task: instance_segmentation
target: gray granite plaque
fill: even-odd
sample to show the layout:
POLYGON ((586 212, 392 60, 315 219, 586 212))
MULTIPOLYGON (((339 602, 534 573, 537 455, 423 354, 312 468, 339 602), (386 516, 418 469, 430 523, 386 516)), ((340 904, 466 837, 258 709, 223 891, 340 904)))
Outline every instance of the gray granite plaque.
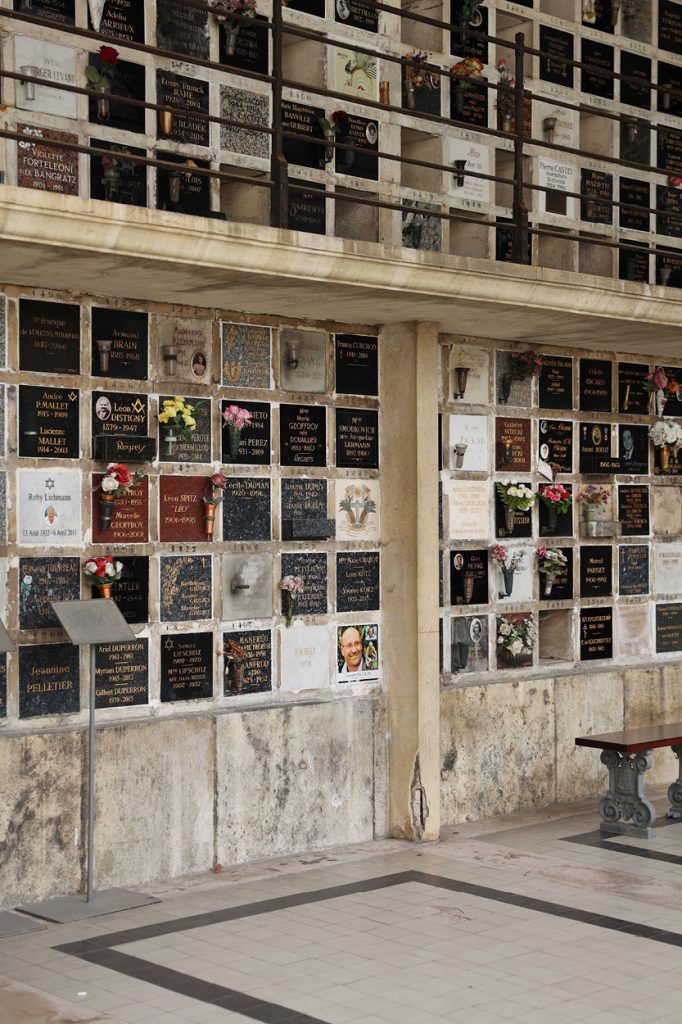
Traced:
POLYGON ((95 648, 95 705, 97 709, 143 705, 148 703, 148 681, 149 671, 148 646, 149 642, 147 638, 138 638, 130 642, 105 644, 97 644, 95 648))
POLYGON ((3 652, 0 656, 0 718, 5 718, 7 714, 7 654, 3 652))
POLYGON ((79 557, 40 557, 38 558, 19 558, 19 625, 21 630, 29 630, 51 628, 60 628, 59 622, 51 607, 51 601, 80 600, 81 565, 79 557))
POLYGON ((6 296, 0 294, 0 367, 4 367, 6 363, 7 311, 7 301, 6 296))
POLYGON ((0 544, 7 544, 7 477, 5 471, 0 471, 0 544))
POLYGON ((267 554, 224 554, 222 562, 222 620, 229 621, 269 618, 273 615, 272 589, 273 585, 273 555, 267 554))
POLYGON ((271 328, 257 325, 230 323, 223 323, 221 332, 222 340, 222 384, 231 387, 266 389, 271 388, 271 328))
POLYGON ((115 598, 117 606, 128 623, 146 623, 149 617, 148 610, 149 586, 149 556, 119 556, 123 567, 121 579, 116 583, 115 598))
POLYGON ((19 647, 19 718, 28 718, 56 714, 77 713, 80 709, 79 647, 69 644, 26 646, 19 647))
POLYGON ((337 610, 341 612, 378 610, 380 606, 380 589, 379 552, 359 552, 337 553, 336 562, 337 610))
POLYGON ((196 632, 191 634, 172 634, 161 637, 161 702, 170 702, 213 697, 213 656, 214 636, 212 632, 196 632))
POLYGON ((631 596, 649 594, 649 546, 644 544, 626 545, 619 546, 619 596, 631 596))
POLYGON ((162 556, 160 560, 160 621, 195 621, 212 618, 212 560, 210 556, 162 556))
MULTIPOLYGON (((290 541, 300 536, 300 529, 304 523, 312 524, 313 520, 325 525, 330 522, 327 518, 327 483, 323 480, 282 479, 281 504, 282 538, 290 541)), ((325 530, 323 537, 330 536, 325 530)))
POLYGON ((200 5, 196 7, 174 0, 157 0, 156 8, 157 12, 156 40, 157 46, 163 49, 203 59, 209 59, 209 40, 208 8, 200 5))
POLYGON ((265 477, 228 477, 224 491, 223 506, 223 541, 266 541, 271 539, 271 480, 265 477))
MULTIPOLYGON (((268 96, 232 86, 220 85, 220 116, 268 128, 270 124, 270 100, 268 96)), ((222 124, 220 128, 220 148, 231 152, 265 159, 269 159, 270 136, 264 132, 222 124)))
MULTIPOLYGON (((282 555, 282 577, 290 575, 301 578, 303 582, 304 593, 294 598, 293 609, 294 617, 301 615, 324 615, 328 612, 327 591, 327 561, 326 554, 297 553, 283 554, 282 555)), ((286 595, 282 591, 281 596, 281 613, 286 615, 286 595)))
POLYGON ((451 620, 451 671, 458 674, 482 671, 487 671, 489 667, 488 646, 488 619, 486 615, 472 617, 454 616, 451 620))
POLYGON ((232 696, 269 691, 272 689, 272 630, 249 630, 223 633, 224 675, 224 696, 232 696))
POLYGON ((327 336, 325 332, 290 329, 282 329, 280 340, 280 368, 282 389, 288 391, 311 393, 321 393, 326 391, 326 348, 327 336))

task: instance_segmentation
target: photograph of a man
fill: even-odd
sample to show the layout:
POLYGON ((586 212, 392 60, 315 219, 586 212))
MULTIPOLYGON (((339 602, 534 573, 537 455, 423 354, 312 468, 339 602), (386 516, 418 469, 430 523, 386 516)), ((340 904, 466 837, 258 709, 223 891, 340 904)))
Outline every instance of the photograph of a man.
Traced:
POLYGON ((378 628, 376 624, 370 625, 353 625, 338 627, 337 633, 338 639, 338 652, 337 665, 339 682, 359 681, 378 677, 379 660, 378 653, 378 628))
POLYGON ((627 424, 619 426, 619 454, 622 472, 627 473, 648 474, 648 436, 646 427, 634 426, 627 424))

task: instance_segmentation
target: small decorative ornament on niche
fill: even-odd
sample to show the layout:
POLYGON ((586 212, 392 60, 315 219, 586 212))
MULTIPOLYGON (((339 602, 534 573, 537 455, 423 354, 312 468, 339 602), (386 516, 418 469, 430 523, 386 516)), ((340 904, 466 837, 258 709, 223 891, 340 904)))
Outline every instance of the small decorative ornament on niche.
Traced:
POLYGON ((86 581, 92 588, 98 592, 97 597, 111 599, 113 583, 121 579, 124 566, 122 562, 114 560, 112 555, 108 554, 90 559, 84 564, 84 573, 86 581))

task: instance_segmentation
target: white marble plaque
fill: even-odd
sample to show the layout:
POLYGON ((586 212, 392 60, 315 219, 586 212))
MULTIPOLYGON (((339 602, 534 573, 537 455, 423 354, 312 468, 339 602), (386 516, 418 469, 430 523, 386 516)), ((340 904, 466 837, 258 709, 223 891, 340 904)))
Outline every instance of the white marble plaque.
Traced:
POLYGON ((577 130, 577 112, 547 103, 533 103, 534 125, 534 138, 548 140, 545 125, 546 120, 556 118, 553 140, 555 144, 574 148, 578 145, 577 130))
MULTIPOLYGON (((573 165, 557 161, 548 160, 541 157, 538 160, 538 184, 557 192, 573 192, 577 191, 575 184, 576 169, 573 165)), ((566 217, 575 217, 575 200, 567 197, 566 204, 566 217)), ((540 192, 541 211, 547 212, 547 196, 546 192, 540 192)), ((557 213, 558 211, 551 207, 549 212, 557 213)))
POLYGON ((667 544, 663 545, 655 545, 654 552, 655 593, 661 595, 677 596, 682 594, 682 544, 667 544))
POLYGON ((680 500, 680 490, 676 487, 669 487, 655 486, 651 488, 653 533, 658 536, 676 536, 682 533, 682 504, 680 500))
POLYGON ((465 541, 479 539, 488 539, 491 535, 490 510, 491 488, 489 481, 450 480, 449 485, 449 536, 450 540, 465 541))
POLYGON ((619 606, 617 613, 617 653, 620 659, 640 658, 649 656, 651 652, 651 607, 645 604, 619 606))
MULTIPOLYGON (((15 48, 15 68, 18 73, 23 70, 26 74, 43 79, 46 83, 57 82, 75 86, 82 83, 76 81, 76 50, 37 39, 17 35, 14 40, 15 48)), ((77 115, 77 94, 45 85, 33 85, 34 98, 30 98, 31 86, 18 81, 15 86, 16 92, 16 106, 21 109, 36 111, 61 117, 76 119, 77 115)))
POLYGON ((378 541, 380 532, 380 485, 378 481, 369 479, 363 480, 351 480, 344 478, 335 480, 335 500, 336 536, 337 540, 368 541, 378 541))
POLYGON ((304 690, 329 688, 330 683, 329 666, 329 639, 327 626, 299 627, 295 625, 290 628, 282 627, 280 631, 281 639, 281 658, 280 673, 281 687, 283 691, 296 692, 304 690))
POLYGON ((20 511, 17 524, 17 543, 22 546, 56 547, 81 545, 81 475, 79 471, 54 469, 40 470, 18 469, 17 474, 17 507, 20 511))
POLYGON ((487 204, 492 201, 491 182, 483 178, 472 177, 468 172, 472 171, 483 174, 490 174, 490 148, 478 141, 462 139, 450 139, 449 144, 449 161, 452 166, 455 160, 465 160, 464 183, 461 187, 456 185, 456 175, 454 171, 448 176, 449 183, 448 191, 454 198, 476 205, 487 204))
POLYGON ((325 332, 293 329, 282 329, 280 339, 280 360, 281 386, 284 391, 319 393, 326 392, 326 374, 327 336, 325 332))
POLYGON ((454 399, 467 404, 479 404, 486 405, 488 401, 488 384, 489 362, 488 353, 483 349, 464 344, 453 343, 450 350, 449 359, 449 390, 445 400, 452 400, 454 396, 459 394, 457 367, 468 368, 466 387, 463 399, 454 399))
POLYGON ((489 421, 487 417, 474 415, 457 414, 449 416, 449 456, 450 468, 457 471, 487 472, 488 468, 489 446, 489 421), (466 446, 463 452, 462 446, 466 446))
POLYGON ((190 318, 158 317, 159 370, 161 378, 178 381, 210 383, 212 379, 211 366, 212 334, 212 321, 190 318), (169 378, 163 358, 164 348, 169 346, 175 350, 177 361, 177 371, 174 377, 169 378))
POLYGON ((253 619, 271 618, 273 613, 273 557, 270 553, 258 554, 224 554, 222 558, 222 621, 243 621, 253 619))
POLYGON ((4 367, 6 364, 7 318, 7 300, 5 295, 0 295, 0 367, 4 367))
POLYGON ((506 595, 503 575, 498 562, 492 562, 490 570, 493 578, 493 590, 498 601, 508 605, 514 603, 531 601, 533 596, 533 579, 535 568, 535 560, 533 550, 529 548, 523 548, 513 545, 506 545, 508 552, 507 564, 509 565, 513 556, 522 552, 524 557, 518 572, 514 572, 512 594, 506 595))

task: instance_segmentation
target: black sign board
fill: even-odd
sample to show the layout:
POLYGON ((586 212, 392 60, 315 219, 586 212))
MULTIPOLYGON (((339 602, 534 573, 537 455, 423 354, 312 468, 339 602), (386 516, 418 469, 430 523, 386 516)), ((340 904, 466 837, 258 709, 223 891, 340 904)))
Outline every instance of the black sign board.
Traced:
POLYGON ((148 419, 148 400, 146 395, 127 392, 100 391, 91 393, 91 415, 93 446, 96 438, 111 435, 118 437, 148 437, 149 424, 148 419))
POLYGON ((612 474, 620 471, 620 460, 611 454, 611 443, 612 437, 611 426, 607 424, 581 423, 579 427, 579 472, 587 474, 612 474))
POLYGON ((582 39, 581 60, 585 66, 581 72, 581 90, 586 93, 610 99, 614 98, 614 47, 589 39, 582 39))
POLYGON ((618 487, 619 509, 619 518, 622 528, 622 535, 627 536, 648 535, 650 531, 649 506, 649 488, 645 485, 628 485, 618 487))
POLYGON ((4 652, 0 654, 0 718, 5 718, 7 714, 7 654, 4 652))
POLYGON ((613 175, 595 170, 582 168, 581 176, 581 219, 590 223, 611 224, 613 216, 613 207, 609 204, 613 197, 613 175))
POLYGON ((568 88, 573 88, 574 80, 574 70, 572 64, 566 62, 574 59, 574 38, 572 34, 540 24, 540 49, 542 53, 540 60, 540 79, 568 88))
MULTIPOLYGON (((282 567, 282 577, 289 575, 299 577, 303 580, 304 592, 294 598, 294 615, 326 615, 328 610, 327 595, 327 561, 326 554, 293 553, 283 553, 281 557, 282 567)), ((282 614, 286 614, 287 608, 286 593, 282 590, 281 599, 281 608, 282 614)))
POLYGON ((580 598, 590 598, 608 596, 612 593, 612 546, 602 545, 587 546, 583 545, 580 548, 580 598))
POLYGON ((553 467, 555 473, 573 473, 573 420, 548 420, 542 419, 539 425, 539 459, 553 467))
POLYGON ((23 719, 54 714, 77 713, 80 709, 79 647, 68 643, 31 646, 20 646, 19 651, 19 717, 23 719))
POLYGON ((675 186, 666 186, 656 185, 656 211, 665 211, 656 214, 656 233, 672 237, 682 237, 682 194, 675 186))
POLYGON ((357 116, 349 113, 343 125, 343 130, 337 137, 337 141, 344 144, 360 147, 363 152, 345 151, 337 148, 335 158, 335 168, 337 173, 350 175, 369 180, 378 180, 378 158, 376 154, 378 150, 379 128, 378 122, 357 116))
POLYGON ((664 371, 668 379, 668 388, 673 384, 679 384, 680 388, 676 393, 668 396, 664 406, 662 416, 667 417, 682 418, 682 368, 674 367, 665 366, 664 371))
POLYGON ((138 638, 133 641, 120 643, 99 644, 95 645, 95 705, 97 709, 143 705, 148 703, 148 685, 149 669, 148 646, 149 642, 147 638, 138 638))
POLYGON ((210 698, 213 694, 213 655, 214 637, 212 632, 195 632, 191 634, 173 634, 162 636, 160 641, 161 653, 161 702, 169 702, 202 698, 210 698))
POLYGON ((282 466, 312 466, 321 467, 327 465, 326 452, 326 407, 306 405, 282 404, 280 408, 280 460, 282 466))
POLYGON ((508 527, 508 520, 505 512, 505 508, 496 489, 495 491, 495 515, 496 537, 501 538, 509 538, 530 537, 532 534, 532 506, 526 511, 515 511, 513 526, 511 532, 508 527))
MULTIPOLYGON (((186 399, 193 407, 193 416, 196 421, 196 427, 188 439, 180 437, 174 447, 172 455, 164 455, 165 446, 161 445, 161 461, 188 463, 209 463, 211 459, 211 404, 209 399, 202 399, 190 397, 186 399)), ((173 399, 171 395, 159 395, 159 407, 166 400, 173 399)))
POLYGON ((641 109, 650 110, 651 59, 626 50, 621 50, 621 75, 633 78, 636 82, 621 80, 620 88, 621 102, 641 109))
MULTIPOLYGON (((166 105, 181 109, 184 113, 173 113, 171 131, 164 136, 175 142, 191 144, 197 146, 209 146, 209 122, 197 114, 209 114, 209 86, 207 81, 178 75, 162 70, 156 70, 157 102, 162 105, 166 105)), ((184 7, 186 11, 194 8, 184 7)))
POLYGON ((561 570, 557 572, 549 593, 546 593, 546 580, 545 576, 541 574, 540 579, 540 599, 549 601, 568 600, 573 600, 573 548, 559 548, 554 550, 559 550, 566 558, 566 564, 561 570))
POLYGON ((265 477, 228 477, 224 491, 223 504, 223 540, 229 542, 271 540, 271 486, 270 479, 265 477))
POLYGON ((14 0, 13 7, 14 11, 20 11, 24 14, 49 20, 57 24, 75 24, 75 0, 27 0, 14 0))
POLYGON ((335 20, 350 27, 371 32, 378 32, 378 11, 370 4, 362 3, 362 0, 335 0, 335 20))
POLYGON ((675 176, 682 176, 682 132, 671 129, 660 128, 657 134, 657 167, 661 170, 675 176))
POLYGON ((619 546, 619 595, 624 596, 632 596, 648 594, 649 590, 649 548, 647 544, 619 546))
POLYGON ((378 412, 371 410, 338 408, 336 412, 336 466, 343 468, 378 468, 379 451, 378 430, 378 412))
MULTIPOLYGON (((555 508, 551 508, 545 501, 539 500, 539 531, 541 537, 573 536, 573 522, 572 505, 565 512, 561 512, 555 508), (556 514, 551 516, 552 511, 556 514)), ((571 494, 573 489, 571 484, 562 485, 571 494)), ((551 484, 540 484, 540 492, 551 484)))
POLYGON ((99 377, 116 377, 125 379, 146 380, 148 365, 148 317, 146 313, 115 309, 92 307, 91 375, 99 377), (106 357, 109 365, 105 372, 101 368, 102 357, 97 341, 111 341, 106 357))
POLYGON ((324 146, 310 144, 309 138, 323 139, 323 133, 319 121, 325 117, 325 110, 320 107, 315 107, 291 101, 283 101, 281 110, 282 116, 282 128, 284 132, 294 132, 300 134, 303 138, 292 138, 284 137, 283 142, 283 151, 285 159, 291 164, 314 168, 324 166, 324 146))
POLYGON ((26 299, 21 299, 19 303, 19 341, 20 369, 42 373, 80 374, 80 309, 78 305, 26 299))
POLYGON ((180 556, 162 556, 160 560, 160 621, 196 621, 212 618, 212 560, 210 556, 196 555, 182 555, 180 556))
POLYGON ((21 385, 19 389, 19 456, 45 458, 79 458, 79 393, 77 389, 47 388, 21 385))
POLYGON ((157 448, 156 438, 148 436, 128 436, 104 435, 93 438, 93 457, 97 460, 106 462, 147 463, 156 458, 157 448))
POLYGON ((321 18, 325 18, 325 0, 290 0, 287 4, 288 8, 306 13, 321 18))
POLYGON ((659 9, 658 20, 659 27, 658 44, 661 49, 674 53, 682 54, 682 5, 672 0, 659 0, 658 9, 659 9))
MULTIPOLYGON (((115 97, 130 98, 145 100, 145 66, 118 59, 116 66, 116 74, 111 80, 109 103, 109 113, 104 122, 107 127, 143 134, 145 130, 145 107, 116 101, 115 97)), ((98 115, 98 96, 90 96, 89 101, 89 121, 99 124, 102 120, 98 115)), ((99 70, 103 64, 95 51, 88 55, 88 63, 99 70)))
POLYGON ((269 44, 269 33, 267 25, 261 24, 268 20, 258 13, 250 22, 242 22, 237 36, 233 55, 227 55, 225 45, 226 34, 220 31, 220 62, 231 68, 268 74, 269 66, 268 50, 269 44))
POLYGON ((460 28, 452 30, 450 39, 451 53, 463 57, 476 57, 484 64, 488 63, 488 47, 487 40, 483 37, 489 33, 489 12, 487 7, 479 6, 470 20, 465 20, 462 10, 464 6, 463 0, 451 0, 450 11, 452 25, 456 25, 460 28), (479 35, 461 31, 468 28, 479 35))
POLYGON ((477 81, 469 82, 464 90, 457 80, 453 79, 450 84, 450 117, 455 120, 480 127, 487 127, 488 121, 488 91, 484 83, 477 81))
POLYGON ((572 410, 573 406, 573 361, 570 357, 548 356, 543 355, 543 364, 539 380, 539 404, 541 408, 551 409, 572 410))
POLYGON ((340 394, 353 394, 371 396, 378 396, 378 337, 347 334, 335 334, 335 343, 336 392, 340 394))
POLYGON ((584 661, 606 659, 611 658, 613 653, 613 610, 609 607, 589 608, 581 609, 580 622, 580 660, 584 661))
MULTIPOLYGON (((269 465, 271 452, 270 427, 270 404, 239 400, 239 406, 252 414, 252 423, 241 430, 238 454, 233 457, 230 453, 230 440, 228 427, 223 418, 222 427, 222 462, 243 465, 269 465)), ((222 400, 222 412, 234 403, 229 400, 222 400)))
POLYGON ((97 139, 90 139, 90 146, 109 151, 117 162, 116 166, 119 176, 114 196, 109 197, 105 191, 105 168, 102 161, 106 158, 94 155, 90 155, 90 197, 96 199, 108 199, 126 205, 147 207, 147 168, 144 164, 131 161, 127 155, 146 157, 146 150, 134 147, 127 147, 97 139))
POLYGON ((147 623, 149 618, 148 602, 149 592, 149 556, 117 556, 123 565, 121 579, 116 583, 115 592, 116 603, 125 619, 130 624, 147 623))
POLYGON ((337 610, 340 613, 355 611, 379 610, 380 606, 380 583, 379 552, 337 552, 336 565, 337 610))
MULTIPOLYGON (((619 279, 645 283, 649 281, 649 257, 646 251, 639 252, 631 249, 620 250, 618 255, 619 267, 619 279)), ((646 250, 646 244, 630 242, 629 245, 641 245, 642 250, 646 250)))
POLYGON ((80 600, 81 559, 74 557, 39 557, 37 558, 19 558, 19 629, 26 630, 60 628, 60 623, 52 609, 51 602, 80 600))
POLYGON ((210 214, 210 177, 196 172, 200 169, 208 169, 209 162, 194 158, 191 162, 194 166, 190 167, 184 157, 165 152, 157 152, 157 159, 181 165, 179 180, 179 196, 176 202, 171 193, 171 178, 177 172, 158 167, 156 174, 157 188, 157 208, 175 212, 205 216, 210 214))
POLYGON ((315 183, 291 179, 288 194, 288 229, 297 230, 320 234, 326 234, 326 198, 324 185, 315 183), (305 186, 305 191, 298 191, 290 187, 293 186, 305 186))
POLYGON ((624 413, 646 415, 648 410, 649 400, 649 395, 644 386, 644 378, 649 372, 648 364, 626 363, 619 362, 617 366, 618 378, 618 411, 624 413))
POLYGON ((156 44, 159 48, 207 60, 210 55, 209 43, 208 8, 204 6, 195 7, 176 0, 157 0, 157 27, 156 44))
POLYGON ((593 3, 589 5, 583 4, 583 13, 582 24, 603 32, 614 33, 614 27, 611 20, 611 5, 610 0, 593 0, 593 3))
POLYGON ((579 392, 580 406, 581 411, 598 411, 607 412, 611 411, 612 401, 612 377, 613 365, 611 361, 586 358, 580 358, 579 363, 580 393, 579 392))
MULTIPOLYGON (((128 41, 143 42, 145 37, 144 3, 127 0, 105 0, 101 19, 98 31, 102 35, 128 41)), ((95 29, 92 20, 89 16, 89 29, 95 29)))
POLYGON ((631 204, 635 207, 639 207, 643 209, 634 209, 624 206, 620 207, 619 221, 622 228, 649 232, 650 222, 650 215, 648 211, 650 206, 650 187, 648 182, 627 178, 621 178, 619 198, 621 203, 631 204))
POLYGON ((656 604, 656 654, 678 652, 682 650, 682 603, 656 604))
POLYGON ((625 424, 619 424, 619 454, 622 473, 627 473, 639 475, 647 475, 649 471, 649 445, 648 428, 644 426, 625 424))
POLYGON ((247 630, 223 633, 223 645, 225 672, 224 681, 224 695, 228 696, 269 691, 272 689, 272 635, 270 630, 247 630))
POLYGON ((484 549, 479 550, 450 550, 450 601, 451 605, 474 604, 487 604, 489 600, 488 569, 488 552, 484 549))
POLYGON ((288 540, 294 539, 293 530, 293 524, 315 520, 327 521, 327 484, 325 480, 290 479, 284 478, 281 482, 281 506, 282 538, 288 540))

